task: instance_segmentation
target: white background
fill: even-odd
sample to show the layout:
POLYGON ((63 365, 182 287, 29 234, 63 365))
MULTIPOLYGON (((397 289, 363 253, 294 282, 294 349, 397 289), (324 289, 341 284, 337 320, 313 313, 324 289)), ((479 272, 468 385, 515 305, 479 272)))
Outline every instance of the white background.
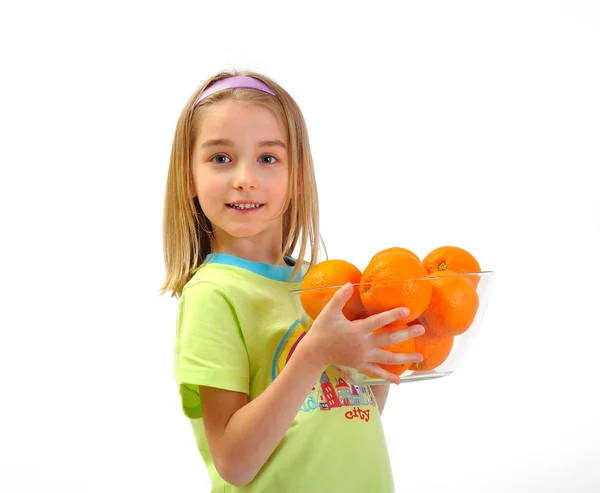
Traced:
POLYGON ((594 168, 600 164, 600 7, 592 0, 379 2, 214 2, 24 2, 2 7, 0 18, 1 71, 0 90, 1 337, 0 346, 0 492, 124 492, 209 491, 206 473, 179 405, 172 364, 176 300, 157 293, 163 279, 161 224, 165 180, 176 119, 189 96, 204 79, 223 68, 253 69, 271 76, 288 90, 302 107, 309 129, 321 201, 323 234, 331 257, 348 259, 363 267, 374 252, 392 245, 404 246, 423 256, 438 245, 456 244, 474 253, 484 269, 496 271, 493 292, 480 334, 458 370, 449 378, 394 387, 383 415, 398 491, 441 492, 600 492, 600 437, 597 360, 600 350, 597 280, 600 256, 600 192, 594 168))

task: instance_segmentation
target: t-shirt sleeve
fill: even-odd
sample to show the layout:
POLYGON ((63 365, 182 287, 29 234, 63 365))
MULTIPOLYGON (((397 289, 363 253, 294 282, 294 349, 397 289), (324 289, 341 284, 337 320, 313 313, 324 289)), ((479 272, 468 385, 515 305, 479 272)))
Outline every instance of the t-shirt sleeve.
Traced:
POLYGON ((175 376, 179 387, 185 414, 193 418, 201 418, 202 412, 198 392, 198 385, 207 386, 249 394, 249 364, 248 355, 241 330, 238 317, 231 299, 227 292, 216 284, 205 282, 200 282, 184 290, 179 302, 175 350, 175 376))

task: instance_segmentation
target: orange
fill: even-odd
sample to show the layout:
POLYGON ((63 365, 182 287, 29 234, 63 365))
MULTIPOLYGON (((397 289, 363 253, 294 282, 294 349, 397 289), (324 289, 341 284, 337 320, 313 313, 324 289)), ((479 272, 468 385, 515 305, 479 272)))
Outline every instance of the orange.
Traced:
MULTIPOLYGON (((358 284, 361 279, 361 272, 355 265, 343 260, 334 259, 321 262, 312 267, 304 277, 301 288, 310 290, 300 292, 300 301, 306 313, 314 320, 340 287, 347 283, 358 284), (327 289, 312 289, 314 288, 329 288, 327 289)), ((366 315, 360 299, 359 290, 355 288, 353 295, 342 310, 344 316, 351 321, 366 315)))
POLYGON ((451 271, 446 270, 432 273, 429 277, 441 277, 432 281, 432 292, 430 304, 422 314, 421 319, 425 322, 427 332, 443 336, 462 334, 469 328, 473 321, 479 306, 479 298, 475 288, 471 282, 451 271))
MULTIPOLYGON (((415 338, 411 338, 404 341, 388 346, 382 347, 381 349, 396 353, 408 353, 415 352, 415 338)), ((399 376, 407 370, 409 369, 411 363, 395 365, 378 363, 378 365, 389 372, 399 376)), ((391 332, 409 327, 405 324, 400 323, 396 321, 374 331, 375 334, 383 332, 391 332)))
POLYGON ((445 361, 450 353, 454 342, 454 336, 441 336, 428 332, 426 327, 426 332, 415 338, 415 351, 419 353, 423 356, 423 361, 419 363, 414 363, 410 365, 409 369, 415 371, 423 371, 435 369, 445 361))
POLYGON ((380 251, 380 252, 375 255, 377 255, 390 252, 391 251, 397 251, 407 253, 411 255, 420 260, 418 256, 416 254, 409 250, 401 247, 393 247, 380 251))
MULTIPOLYGON (((481 268, 479 263, 473 255, 467 251, 459 247, 453 246, 443 246, 435 249, 426 255, 422 262, 429 274, 440 271, 450 270, 458 273, 473 272, 480 272, 481 268)), ((477 287, 479 281, 479 276, 464 276, 477 287)))
POLYGON ((391 252, 376 254, 371 260, 362 275, 359 289, 361 301, 368 313, 372 315, 398 307, 407 307, 410 311, 409 315, 399 320, 403 323, 407 323, 419 317, 428 306, 431 298, 432 288, 431 281, 417 278, 427 278, 427 272, 419 260, 406 252, 391 251, 391 252))

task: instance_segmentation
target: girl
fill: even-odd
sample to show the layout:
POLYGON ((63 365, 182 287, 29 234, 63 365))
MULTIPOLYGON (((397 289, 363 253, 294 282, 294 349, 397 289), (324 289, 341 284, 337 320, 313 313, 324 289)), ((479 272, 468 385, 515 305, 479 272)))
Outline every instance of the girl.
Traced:
POLYGON ((380 348, 423 333, 423 326, 374 335, 372 331, 407 315, 408 309, 399 308, 362 320, 350 322, 341 314, 354 289, 350 283, 339 289, 307 333, 301 328, 288 292, 299 288, 303 272, 317 262, 319 243, 317 192, 308 136, 302 113, 290 95, 274 81, 258 73, 220 73, 207 81, 192 95, 182 111, 175 133, 167 182, 164 212, 164 251, 167 275, 162 291, 179 297, 175 349, 175 370, 184 412, 191 422, 197 445, 208 470, 214 492, 393 492, 393 480, 380 416, 389 386, 361 386, 345 380, 331 365, 354 367, 397 384, 399 379, 375 363, 396 364, 422 361, 420 354, 393 354, 380 348), (303 261, 309 247, 310 262, 303 261), (297 248, 297 261, 291 257, 297 248))

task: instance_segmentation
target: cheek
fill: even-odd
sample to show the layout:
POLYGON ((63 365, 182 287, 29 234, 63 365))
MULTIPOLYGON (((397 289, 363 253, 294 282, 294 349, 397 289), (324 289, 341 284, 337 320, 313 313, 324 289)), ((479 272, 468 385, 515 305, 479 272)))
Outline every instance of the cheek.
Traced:
POLYGON ((202 209, 206 212, 206 211, 216 207, 222 202, 222 188, 216 179, 207 179, 208 177, 204 176, 200 173, 197 173, 195 177, 195 189, 202 209))
POLYGON ((277 197, 278 201, 283 202, 287 193, 288 183, 289 179, 287 169, 276 176, 274 176, 271 184, 271 188, 273 193, 275 197, 277 197))
POLYGON ((201 207, 205 211, 216 208, 221 202, 221 196, 215 188, 216 187, 199 187, 201 188, 198 192, 198 197, 201 207))

